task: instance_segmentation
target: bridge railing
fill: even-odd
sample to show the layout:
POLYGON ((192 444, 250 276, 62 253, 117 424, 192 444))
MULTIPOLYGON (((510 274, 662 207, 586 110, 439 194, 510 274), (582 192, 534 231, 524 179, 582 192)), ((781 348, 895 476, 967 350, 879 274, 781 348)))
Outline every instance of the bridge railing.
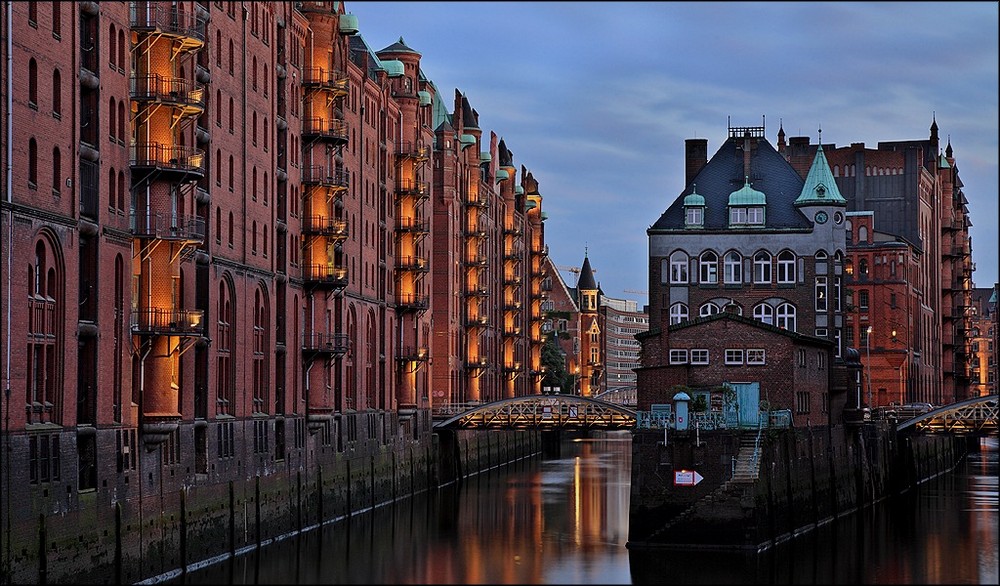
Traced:
MULTIPOLYGON (((715 411, 693 412, 689 413, 689 429, 697 428, 704 431, 727 429, 771 428, 775 429, 788 428, 792 427, 792 412, 786 409, 759 412, 758 423, 746 424, 740 424, 731 417, 727 417, 725 412, 715 411)), ((672 411, 668 410, 654 410, 650 411, 636 411, 636 429, 675 429, 676 427, 672 411)))

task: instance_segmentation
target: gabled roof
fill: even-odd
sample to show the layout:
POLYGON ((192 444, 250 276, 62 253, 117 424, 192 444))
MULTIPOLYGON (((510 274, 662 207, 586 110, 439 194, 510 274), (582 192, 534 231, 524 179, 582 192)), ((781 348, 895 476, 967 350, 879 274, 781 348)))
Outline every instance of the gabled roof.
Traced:
POLYGON ((822 144, 819 144, 811 167, 804 182, 801 193, 794 203, 798 206, 819 204, 823 205, 834 204, 846 205, 846 200, 840 192, 823 151, 822 144))
MULTIPOLYGON (((702 231, 729 230, 729 217, 728 212, 729 196, 746 184, 747 178, 743 165, 742 138, 730 137, 718 150, 654 224, 649 228, 649 232, 664 230, 685 230, 684 197, 695 191, 693 185, 697 183, 697 193, 705 199, 705 217, 702 231)), ((765 194, 766 198, 764 229, 783 230, 809 230, 812 224, 792 205, 801 192, 803 180, 779 152, 764 138, 758 138, 750 159, 750 180, 754 190, 765 194)))
POLYGON ((668 326, 668 331, 672 332, 693 327, 697 327, 709 322, 721 320, 730 320, 769 332, 782 335, 799 341, 817 345, 831 346, 835 343, 830 340, 796 332, 765 323, 760 320, 725 311, 723 311, 712 315, 692 319, 668 326))

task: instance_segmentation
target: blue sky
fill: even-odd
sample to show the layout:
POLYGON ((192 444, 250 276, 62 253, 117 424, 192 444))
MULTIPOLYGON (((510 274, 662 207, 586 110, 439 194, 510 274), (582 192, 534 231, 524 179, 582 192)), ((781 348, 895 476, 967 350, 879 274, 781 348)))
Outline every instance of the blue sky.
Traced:
MULTIPOLYGON (((609 296, 646 302, 645 296, 627 290, 648 290, 648 229, 684 188, 684 139, 708 138, 710 157, 725 140, 729 119, 735 127, 766 124, 767 139, 774 145, 780 120, 788 136, 807 136, 843 147, 859 141, 874 149, 879 141, 926 139, 934 116, 944 145, 950 137, 969 205, 976 287, 990 287, 998 278, 998 17, 997 2, 762 2, 347 2, 344 9, 358 17, 360 33, 376 52, 401 38, 422 55, 421 67, 449 102, 458 88, 480 114, 480 127, 503 137, 519 170, 522 164, 537 178, 546 213, 545 238, 556 265, 580 267, 586 250, 603 291, 609 296)), ((575 275, 562 273, 571 287, 575 275)))

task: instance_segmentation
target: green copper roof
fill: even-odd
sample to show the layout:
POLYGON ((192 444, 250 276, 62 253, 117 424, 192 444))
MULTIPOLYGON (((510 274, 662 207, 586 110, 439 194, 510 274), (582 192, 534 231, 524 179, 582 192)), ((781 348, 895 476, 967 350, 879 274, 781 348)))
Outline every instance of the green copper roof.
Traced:
POLYGON ((404 65, 402 61, 396 60, 382 60, 381 65, 390 77, 396 77, 404 75, 404 65))
POLYGON ((696 185, 693 185, 691 193, 685 196, 683 204, 685 206, 704 206, 706 205, 704 197, 696 193, 696 185))
POLYGON ((822 204, 846 204, 846 200, 841 194, 837 186, 822 148, 821 143, 818 147, 811 167, 808 173, 799 196, 794 202, 795 206, 822 204))
POLYGON ((433 128, 436 129, 446 123, 451 127, 452 119, 451 115, 448 111, 442 96, 439 90, 433 82, 429 82, 430 87, 434 90, 434 98, 432 102, 433 110, 433 128))
POLYGON ((939 167, 943 169, 951 168, 951 166, 948 162, 946 157, 944 155, 940 155, 942 156, 939 156, 939 167))
POLYGON ((732 192, 729 197, 728 205, 732 206, 751 205, 766 205, 766 197, 764 193, 754 189, 750 185, 748 176, 745 184, 740 190, 732 192))
POLYGON ((431 93, 427 91, 422 90, 417 92, 418 93, 419 103, 420 106, 426 106, 432 104, 432 98, 431 93))

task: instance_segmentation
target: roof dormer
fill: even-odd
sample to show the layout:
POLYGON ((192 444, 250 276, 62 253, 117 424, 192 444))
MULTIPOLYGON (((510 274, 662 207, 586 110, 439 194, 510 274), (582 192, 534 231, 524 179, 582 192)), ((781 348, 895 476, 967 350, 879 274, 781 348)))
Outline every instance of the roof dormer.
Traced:
POLYGON ((685 197, 683 202, 685 211, 685 226, 689 228, 700 228, 704 226, 704 215, 706 203, 704 197, 696 192, 696 185, 692 185, 692 192, 685 197))
POLYGON ((742 188, 731 193, 728 200, 729 222, 729 227, 763 227, 765 223, 766 196, 763 192, 753 189, 749 182, 749 178, 745 176, 745 183, 742 188))

